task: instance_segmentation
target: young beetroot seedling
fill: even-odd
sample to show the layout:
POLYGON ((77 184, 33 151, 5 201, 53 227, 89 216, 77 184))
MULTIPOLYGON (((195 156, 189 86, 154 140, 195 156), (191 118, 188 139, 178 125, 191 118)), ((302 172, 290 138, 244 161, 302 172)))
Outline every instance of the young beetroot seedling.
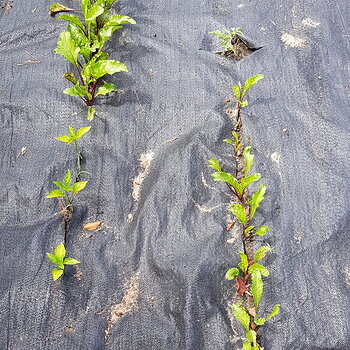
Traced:
POLYGON ((80 12, 82 15, 82 21, 79 17, 69 14, 64 14, 57 18, 65 20, 69 22, 66 30, 60 34, 55 52, 61 55, 75 67, 77 76, 70 72, 65 73, 64 77, 74 85, 64 90, 65 94, 78 97, 84 101, 88 108, 88 114, 87 119, 90 120, 94 119, 95 109, 93 105, 96 97, 100 95, 104 95, 117 90, 117 86, 114 84, 102 82, 102 78, 107 74, 111 75, 120 72, 126 72, 128 71, 125 65, 118 61, 108 59, 108 53, 102 51, 107 41, 117 29, 122 28, 122 24, 135 24, 136 22, 131 17, 119 15, 110 15, 110 11, 113 4, 116 0, 79 0, 81 4, 81 10, 71 9, 63 5, 58 3, 51 5, 49 14, 53 15, 59 12, 80 12))
POLYGON ((75 265, 80 263, 81 262, 77 260, 72 258, 66 258, 66 251, 65 247, 63 243, 61 243, 54 249, 54 254, 48 253, 46 253, 46 254, 50 261, 57 265, 56 266, 52 271, 52 277, 55 282, 58 278, 60 278, 64 273, 65 264, 66 265, 75 265))
POLYGON ((215 36, 219 39, 223 51, 230 51, 235 54, 235 49, 231 41, 233 37, 237 34, 239 34, 243 35, 243 32, 241 28, 231 28, 230 30, 226 29, 222 31, 217 30, 208 33, 211 34, 215 36))

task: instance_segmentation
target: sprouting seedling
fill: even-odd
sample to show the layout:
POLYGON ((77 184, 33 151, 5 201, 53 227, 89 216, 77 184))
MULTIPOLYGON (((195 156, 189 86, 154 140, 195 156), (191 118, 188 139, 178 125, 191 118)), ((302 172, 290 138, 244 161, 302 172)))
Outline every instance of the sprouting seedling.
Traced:
POLYGON ((234 85, 232 88, 235 97, 238 105, 240 107, 244 107, 248 106, 248 101, 244 99, 248 90, 260 80, 264 78, 264 75, 260 74, 257 74, 247 79, 243 87, 240 82, 238 85, 234 85))
POLYGON ((74 145, 74 148, 77 155, 77 179, 75 180, 79 181, 80 175, 84 171, 81 171, 81 161, 83 158, 78 146, 78 140, 88 132, 91 128, 92 127, 85 127, 81 128, 76 131, 70 126, 68 127, 69 135, 67 136, 62 136, 54 138, 65 143, 74 145))
POLYGON ((50 261, 57 265, 56 266, 52 271, 52 277, 55 282, 58 278, 60 278, 64 273, 65 264, 66 265, 73 265, 78 264, 81 262, 77 260, 72 258, 66 258, 66 251, 65 247, 63 243, 61 243, 55 248, 54 254, 48 253, 46 253, 46 254, 50 261))
POLYGON ((231 41, 234 36, 234 35, 239 34, 243 35, 243 32, 241 28, 233 28, 229 29, 225 29, 221 31, 216 30, 208 33, 214 35, 219 39, 223 51, 230 51, 234 53, 235 53, 235 50, 231 42, 231 41))
POLYGON ((78 97, 88 106, 88 114, 87 119, 91 121, 94 117, 95 109, 93 105, 96 97, 100 95, 105 95, 117 90, 117 85, 109 83, 102 83, 102 78, 107 74, 111 75, 120 72, 126 72, 128 71, 125 65, 118 61, 108 59, 108 53, 102 51, 107 40, 112 36, 113 32, 122 27, 123 24, 133 24, 137 23, 131 17, 119 15, 110 15, 110 11, 113 4, 117 0, 80 0, 81 4, 81 10, 71 9, 58 3, 51 5, 49 14, 55 14, 59 12, 81 12, 82 16, 82 21, 79 17, 69 14, 64 14, 57 18, 65 20, 69 22, 66 30, 60 34, 55 52, 61 55, 76 68, 76 76, 71 72, 64 73, 64 77, 74 85, 64 90, 65 94, 78 97))
POLYGON ((71 171, 67 170, 66 174, 62 182, 56 181, 51 181, 59 188, 51 191, 45 198, 63 198, 65 205, 68 210, 72 212, 74 208, 73 207, 73 202, 75 195, 85 188, 88 181, 80 181, 72 183, 71 176, 71 171))

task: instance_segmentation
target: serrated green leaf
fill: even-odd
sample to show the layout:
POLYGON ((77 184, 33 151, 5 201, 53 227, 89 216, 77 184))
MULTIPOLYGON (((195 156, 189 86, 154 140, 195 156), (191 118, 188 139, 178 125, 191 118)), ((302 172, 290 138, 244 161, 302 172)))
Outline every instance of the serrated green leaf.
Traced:
POLYGON ((85 15, 85 20, 86 22, 90 22, 94 20, 104 12, 104 7, 100 5, 96 4, 94 4, 88 9, 85 15))
POLYGON ((87 127, 84 127, 77 130, 76 135, 76 139, 78 139, 85 135, 91 128, 91 126, 87 127))
POLYGON ((234 178, 232 174, 227 173, 223 172, 218 172, 211 174, 213 181, 220 181, 225 182, 232 186, 236 191, 239 196, 241 196, 243 192, 243 189, 241 184, 234 178))
POLYGON ((242 350, 252 350, 251 343, 252 342, 247 341, 246 340, 243 344, 242 350))
POLYGON ((80 181, 82 182, 78 182, 74 183, 73 188, 73 193, 75 194, 79 192, 85 188, 87 183, 89 182, 87 181, 80 181))
POLYGON ((236 268, 232 268, 230 269, 226 272, 225 277, 228 280, 232 280, 237 276, 239 275, 239 270, 236 268))
POLYGON ((95 62, 91 67, 91 75, 96 79, 97 79, 107 74, 111 75, 118 72, 126 72, 128 71, 126 67, 123 63, 117 61, 109 60, 102 60, 95 62))
POLYGON ((248 267, 248 258, 246 254, 242 252, 239 252, 241 261, 238 265, 244 274, 245 272, 246 274, 248 267))
POLYGON ((54 281, 55 281, 63 275, 64 271, 61 269, 57 269, 55 267, 52 271, 52 277, 54 281))
POLYGON ((245 212, 245 210, 242 206, 242 205, 235 203, 236 204, 232 204, 231 208, 228 210, 234 214, 241 224, 244 224, 247 220, 245 212))
POLYGON ((70 136, 62 136, 58 137, 55 137, 55 139, 63 142, 66 143, 70 144, 73 141, 70 136))
POLYGON ((260 226, 257 230, 258 231, 254 232, 254 235, 264 236, 265 235, 270 231, 270 228, 266 225, 262 225, 264 226, 260 226))
POLYGON ((73 265, 78 264, 81 262, 73 258, 66 258, 63 260, 63 264, 68 265, 73 265))
POLYGON ((259 304, 263 291, 263 282, 262 280, 260 271, 257 269, 252 272, 251 279, 252 283, 251 287, 251 291, 256 309, 258 309, 259 304))
POLYGON ((61 19, 65 20, 78 27, 84 30, 84 26, 81 21, 77 16, 66 14, 64 14, 57 18, 57 20, 61 20, 61 19))
POLYGON ((261 176, 261 174, 259 173, 254 173, 247 177, 246 177, 241 180, 241 184, 243 188, 244 189, 252 183, 257 181, 260 180, 261 176))
POLYGON ((276 304, 273 309, 269 316, 266 319, 266 321, 272 318, 273 317, 275 317, 278 313, 279 315, 280 309, 280 305, 278 304, 276 304))
POLYGON ((250 202, 251 204, 250 219, 253 219, 254 216, 257 208, 258 208, 261 202, 264 198, 264 196, 266 192, 266 186, 263 184, 262 183, 259 187, 259 189, 253 194, 250 202))
POLYGON ((53 254, 49 253, 46 253, 46 254, 50 261, 56 264, 61 260, 53 254))
POLYGON ((63 180, 64 183, 66 188, 70 187, 71 179, 71 171, 68 169, 63 180))
POLYGON ((48 195, 47 194, 45 198, 49 198, 64 197, 64 195, 62 191, 60 190, 56 190, 58 189, 54 190, 52 190, 48 195))
POLYGON ((233 145, 233 141, 229 139, 225 139, 222 141, 228 144, 233 145))
POLYGON ((95 95, 96 97, 100 95, 107 95, 109 93, 117 90, 117 86, 114 84, 109 83, 105 83, 103 86, 99 87, 99 88, 96 95, 95 95))
POLYGON ((88 121, 92 121, 94 119, 94 115, 96 111, 94 107, 90 106, 88 106, 88 112, 87 119, 88 121))
POLYGON ((208 166, 213 169, 217 171, 217 172, 221 172, 221 167, 219 161, 215 160, 217 159, 211 158, 208 162, 208 166))
POLYGON ((256 262, 257 262, 264 258, 266 255, 266 253, 272 250, 271 247, 267 246, 263 246, 257 250, 254 256, 255 263, 256 262))
POLYGON ((257 74, 247 79, 245 83, 243 91, 243 95, 254 85, 260 80, 264 78, 264 75, 260 74, 257 74))
POLYGON ((255 263, 251 265, 248 270, 251 275, 255 270, 259 270, 260 274, 265 277, 267 277, 269 274, 269 272, 267 268, 259 264, 255 263))
POLYGON ((232 312, 235 318, 241 323, 244 328, 248 331, 250 327, 250 318, 248 314, 245 310, 240 304, 241 303, 236 303, 238 304, 233 304, 231 308, 232 308, 232 312))
POLYGON ((250 171, 251 168, 254 163, 254 155, 251 154, 252 147, 251 146, 246 146, 243 152, 243 155, 245 163, 245 169, 244 176, 246 177, 250 171))
POLYGON ((57 47, 54 52, 63 56, 64 58, 75 66, 77 66, 77 60, 80 49, 75 43, 71 36, 71 34, 67 31, 61 33, 58 40, 57 47))
POLYGON ((66 250, 63 243, 61 243, 55 248, 54 253, 54 255, 58 258, 63 260, 66 254, 66 250))

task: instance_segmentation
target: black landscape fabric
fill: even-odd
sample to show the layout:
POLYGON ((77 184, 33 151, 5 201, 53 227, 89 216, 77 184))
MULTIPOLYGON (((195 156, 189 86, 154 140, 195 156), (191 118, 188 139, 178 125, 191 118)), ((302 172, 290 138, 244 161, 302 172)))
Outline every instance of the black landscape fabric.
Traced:
MULTIPOLYGON (((255 166, 267 187, 266 199, 258 211, 257 222, 271 226, 271 233, 262 240, 274 249, 265 262, 270 271, 260 309, 266 316, 276 302, 281 304, 281 313, 263 328, 261 340, 265 350, 344 350, 350 348, 350 272, 349 235, 350 219, 349 110, 350 4, 348 0, 280 0, 267 2, 258 0, 173 0, 120 1, 115 7, 118 12, 133 17, 137 22, 116 32, 108 45, 109 56, 126 64, 130 72, 108 76, 107 80, 118 85, 118 93, 99 99, 95 120, 86 122, 86 109, 78 99, 62 94, 69 83, 62 78, 63 73, 73 69, 54 51, 59 34, 67 25, 49 16, 48 9, 52 2, 47 0, 4 0, 0 12, 0 59, 1 173, 0 350, 49 349, 90 350, 107 349, 130 350, 238 350, 242 347, 243 328, 230 316, 229 305, 235 297, 233 283, 224 279, 225 270, 238 264, 241 241, 234 230, 227 232, 229 197, 223 184, 211 182, 207 160, 215 156, 230 170, 234 165, 223 139, 229 137, 232 126, 225 112, 232 85, 255 74, 264 74, 265 78, 249 91, 249 105, 243 112, 246 138, 250 137, 256 161, 255 166), (81 261, 80 267, 68 267, 64 276, 54 283, 51 278, 52 265, 44 255, 64 240, 64 226, 56 199, 44 199, 53 187, 51 181, 63 178, 65 171, 75 166, 75 155, 71 148, 52 138, 67 134, 68 125, 78 128, 91 125, 92 129, 81 141, 88 186, 77 198, 66 244, 68 255, 81 261), (209 31, 240 26, 246 35, 260 50, 239 61, 212 53, 220 47, 209 31), (84 231, 81 227, 91 221, 102 221, 101 231, 84 231)), ((69 7, 77 7, 78 1, 63 1, 69 7)))

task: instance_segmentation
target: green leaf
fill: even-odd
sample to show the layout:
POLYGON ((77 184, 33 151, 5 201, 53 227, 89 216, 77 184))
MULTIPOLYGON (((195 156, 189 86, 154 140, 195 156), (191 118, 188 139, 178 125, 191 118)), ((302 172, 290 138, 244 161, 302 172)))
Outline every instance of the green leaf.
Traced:
POLYGON ((52 181, 52 184, 53 182, 56 186, 64 191, 67 191, 67 188, 64 183, 62 183, 58 181, 52 181))
POLYGON ((266 319, 264 318, 259 318, 256 314, 254 317, 254 323, 256 323, 256 325, 264 325, 266 321, 266 319))
POLYGON ((273 309, 269 316, 266 319, 266 321, 272 318, 273 317, 275 317, 278 313, 279 315, 280 309, 280 305, 278 304, 276 304, 273 309))
POLYGON ((59 136, 61 137, 56 137, 55 139, 63 142, 66 143, 70 144, 73 141, 71 137, 69 136, 59 136))
POLYGON ((238 265, 243 272, 246 273, 248 268, 248 258, 246 254, 242 252, 239 252, 241 261, 238 265))
POLYGON ((228 280, 232 280, 237 276, 239 275, 239 270, 236 268, 232 268, 230 269, 226 272, 225 277, 228 280))
POLYGON ((100 95, 107 95, 109 93, 117 90, 117 86, 114 84, 109 83, 105 83, 103 86, 99 87, 99 88, 96 95, 94 96, 96 97, 100 95))
POLYGON ((231 208, 229 210, 234 214, 241 224, 244 224, 247 220, 245 212, 245 210, 242 206, 242 205, 235 203, 236 204, 232 204, 231 208))
POLYGON ((252 342, 246 341, 243 343, 243 347, 242 350, 252 350, 251 343, 252 342))
POLYGON ((65 11, 69 11, 73 10, 61 4, 57 3, 51 5, 49 10, 49 14, 52 15, 59 12, 65 11))
POLYGON ((249 330, 246 334, 246 338, 252 343, 256 344, 257 338, 257 333, 253 330, 249 330))
POLYGON ((263 282, 262 280, 260 271, 257 269, 253 271, 251 281, 252 281, 251 290, 251 291, 256 309, 258 309, 259 304, 263 291, 263 282))
POLYGON ((96 79, 97 79, 107 74, 113 74, 119 72, 126 72, 128 71, 126 67, 123 63, 117 61, 111 60, 102 60, 95 62, 91 67, 91 75, 96 79))
POLYGON ((244 189, 252 183, 257 181, 260 180, 261 176, 261 174, 259 173, 254 173, 249 176, 242 179, 241 182, 243 189, 244 189))
POLYGON ((255 263, 251 265, 248 270, 251 275, 255 270, 258 270, 262 276, 267 277, 269 274, 269 272, 267 268, 259 264, 255 263))
POLYGON ((54 281, 55 281, 63 275, 64 271, 61 269, 57 269, 55 267, 52 271, 52 277, 54 281))
POLYGON ((254 217, 256 210, 259 206, 261 202, 264 198, 264 196, 266 192, 266 186, 263 184, 262 183, 259 187, 258 191, 253 194, 251 199, 250 201, 251 205, 250 218, 251 219, 254 217))
POLYGON ((58 258, 54 255, 50 253, 46 253, 46 254, 50 261, 56 264, 59 263, 60 259, 58 258))
POLYGON ((246 146, 243 152, 243 155, 245 163, 245 169, 244 176, 247 176, 250 171, 251 167, 254 163, 254 155, 250 154, 252 147, 251 146, 246 146))
POLYGON ((53 190, 44 198, 51 198, 60 197, 64 197, 64 195, 62 191, 60 190, 53 190))
POLYGON ((123 24, 136 24, 136 21, 132 18, 128 16, 118 15, 113 15, 108 18, 107 19, 105 23, 106 26, 119 26, 123 24))
POLYGON ((85 34, 84 30, 78 26, 70 23, 67 27, 67 31, 70 33, 71 37, 75 43, 79 48, 84 47, 90 44, 90 43, 88 39, 85 34))
POLYGON ((248 105, 248 101, 246 100, 244 100, 240 102, 240 106, 243 107, 247 107, 248 105))
POLYGON ((66 188, 70 187, 71 179, 71 171, 68 169, 64 178, 63 181, 66 187, 66 188))
POLYGON ((78 17, 73 15, 65 14, 57 18, 57 20, 62 20, 60 19, 66 20, 72 24, 84 30, 84 26, 78 17))
POLYGON ((79 139, 80 138, 88 132, 91 128, 91 126, 87 127, 84 127, 77 130, 76 135, 76 139, 79 139))
POLYGON ((65 258, 63 262, 63 264, 68 265, 73 265, 78 264, 81 262, 73 258, 65 258))
POLYGON ((219 172, 221 172, 221 167, 219 161, 215 160, 217 159, 211 158, 208 162, 208 166, 213 169, 219 172))
POLYGON ((260 80, 264 78, 264 75, 260 74, 256 74, 258 75, 254 75, 254 76, 247 79, 244 86, 243 95, 254 85, 260 80))
POLYGON ((264 258, 266 255, 266 253, 272 250, 271 247, 267 246, 262 246, 264 247, 259 248, 256 252, 254 256, 255 263, 256 262, 257 262, 264 258))
POLYGON ((96 4, 92 6, 91 7, 91 8, 86 11, 85 18, 86 22, 90 22, 97 18, 99 16, 104 12, 104 7, 100 5, 96 4))
POLYGON ((63 260, 66 255, 66 250, 63 243, 61 243, 55 248, 54 253, 54 255, 61 260, 61 259, 63 260))
POLYGON ((75 43, 71 36, 71 34, 67 31, 61 33, 58 40, 57 47, 54 52, 63 56, 64 58, 75 66, 77 66, 77 59, 80 49, 75 43))
POLYGON ((66 88, 63 92, 68 95, 73 96, 87 97, 90 101, 92 99, 92 95, 87 91, 87 87, 85 86, 81 86, 78 84, 77 84, 72 88, 66 88))
POLYGON ((245 310, 241 305, 241 303, 236 303, 238 304, 233 304, 231 308, 232 308, 232 312, 235 318, 241 323, 244 328, 248 331, 250 327, 250 318, 248 314, 245 310))
POLYGON ((264 226, 260 226, 257 230, 258 231, 254 232, 254 235, 264 236, 265 235, 270 231, 270 228, 266 225, 262 225, 264 226))
POLYGON ((233 141, 229 139, 225 139, 222 141, 228 144, 233 145, 233 141))
POLYGON ((243 190, 242 186, 231 174, 223 172, 218 172, 211 174, 213 181, 220 181, 225 182, 232 186, 236 191, 239 196, 241 196, 243 192, 243 190))
POLYGON ((80 181, 82 182, 78 182, 74 183, 73 188, 73 193, 75 194, 79 192, 85 188, 87 183, 89 182, 87 181, 80 181))
POLYGON ((72 139, 74 139, 76 135, 75 132, 74 128, 70 126, 68 126, 68 130, 69 134, 70 135, 72 139))
POLYGON ((234 139, 235 143, 235 145, 236 147, 239 143, 239 138, 237 132, 233 131, 232 130, 232 135, 234 139))
POLYGON ((94 119, 94 115, 96 111, 94 107, 90 106, 88 106, 88 112, 87 119, 88 121, 92 121, 94 119))
POLYGON ((232 88, 232 89, 234 93, 234 95, 237 101, 240 101, 241 97, 241 87, 238 85, 234 85, 232 88))
POLYGON ((245 234, 247 234, 251 232, 255 227, 256 226, 251 226, 247 227, 244 231, 245 234))
POLYGON ((67 74, 66 72, 63 76, 64 78, 68 80, 74 84, 77 84, 77 81, 73 73, 69 72, 67 74))

